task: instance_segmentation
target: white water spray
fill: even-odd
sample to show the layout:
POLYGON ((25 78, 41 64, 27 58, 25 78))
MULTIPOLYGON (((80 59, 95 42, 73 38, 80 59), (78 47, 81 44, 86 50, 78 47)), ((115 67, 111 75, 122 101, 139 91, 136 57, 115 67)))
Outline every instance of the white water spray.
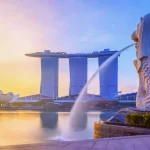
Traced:
POLYGON ((122 49, 116 53, 114 54, 110 57, 104 62, 103 62, 92 76, 83 88, 80 93, 70 113, 69 121, 68 125, 64 131, 62 132, 62 136, 66 139, 68 139, 70 137, 74 130, 73 129, 82 119, 84 115, 85 111, 86 112, 84 108, 82 106, 82 102, 80 101, 84 100, 85 96, 84 98, 86 92, 85 92, 88 86, 95 77, 100 71, 101 70, 108 65, 117 57, 124 51, 129 48, 133 46, 134 45, 136 44, 134 43, 122 49), (74 127, 74 123, 76 124, 74 127))

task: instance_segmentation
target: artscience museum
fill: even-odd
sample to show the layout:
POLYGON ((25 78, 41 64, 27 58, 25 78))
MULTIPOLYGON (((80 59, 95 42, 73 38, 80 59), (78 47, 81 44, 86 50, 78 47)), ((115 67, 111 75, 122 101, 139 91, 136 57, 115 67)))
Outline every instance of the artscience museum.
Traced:
POLYGON ((18 100, 19 96, 19 94, 15 95, 11 92, 9 92, 6 94, 2 93, 4 92, 0 90, 0 106, 6 106, 10 103, 12 103, 18 100))

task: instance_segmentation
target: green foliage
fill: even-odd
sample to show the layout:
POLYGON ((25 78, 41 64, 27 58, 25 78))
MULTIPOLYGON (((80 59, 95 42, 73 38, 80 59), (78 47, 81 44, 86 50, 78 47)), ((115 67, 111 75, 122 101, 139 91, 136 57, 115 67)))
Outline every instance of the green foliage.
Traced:
POLYGON ((144 123, 147 128, 150 128, 150 113, 146 113, 145 116, 144 123))
POLYGON ((41 100, 37 102, 33 105, 36 106, 41 106, 46 103, 47 102, 45 102, 41 100))
POLYGON ((41 100, 35 103, 29 103, 19 102, 15 102, 11 104, 14 106, 23 107, 28 105, 35 106, 41 106, 47 102, 41 100))
POLYGON ((12 105, 14 106, 23 107, 27 104, 20 102, 14 102, 12 105))
POLYGON ((146 128, 150 128, 150 113, 136 113, 132 114, 127 114, 126 117, 127 123, 130 125, 128 126, 137 127, 146 128))
POLYGON ((131 125, 132 127, 133 123, 132 119, 131 114, 127 114, 126 117, 127 123, 128 123, 130 127, 131 125))

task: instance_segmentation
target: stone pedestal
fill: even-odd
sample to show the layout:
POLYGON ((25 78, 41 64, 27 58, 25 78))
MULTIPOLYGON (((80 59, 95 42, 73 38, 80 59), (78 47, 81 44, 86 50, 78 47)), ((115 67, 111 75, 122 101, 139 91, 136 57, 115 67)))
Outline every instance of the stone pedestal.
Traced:
POLYGON ((94 125, 94 138, 97 139, 101 138, 112 137, 126 136, 141 135, 150 134, 150 129, 141 128, 131 127, 127 124, 126 116, 127 114, 140 113, 146 113, 150 111, 142 111, 135 108, 124 108, 119 111, 113 116, 111 118, 104 122, 105 121, 95 122, 94 125))
POLYGON ((140 128, 131 127, 127 126, 119 125, 108 124, 107 122, 102 122, 102 121, 100 122, 95 122, 94 127, 94 139, 104 138, 111 137, 115 137, 128 136, 141 135, 145 135, 150 134, 150 129, 140 128))

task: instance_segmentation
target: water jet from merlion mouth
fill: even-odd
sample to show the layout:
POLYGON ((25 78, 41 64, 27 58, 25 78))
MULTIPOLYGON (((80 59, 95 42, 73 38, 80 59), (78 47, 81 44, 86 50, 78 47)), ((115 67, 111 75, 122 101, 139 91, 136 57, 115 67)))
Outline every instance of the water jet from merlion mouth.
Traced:
POLYGON ((62 132, 62 137, 66 138, 64 139, 68 139, 73 136, 72 135, 74 131, 79 131, 77 130, 78 128, 76 127, 80 127, 81 123, 81 121, 85 121, 86 120, 82 119, 87 110, 82 104, 83 104, 83 100, 86 100, 86 96, 85 92, 90 83, 92 82, 95 77, 102 69, 108 65, 117 57, 124 51, 133 46, 134 45, 136 44, 134 43, 132 44, 128 46, 127 46, 114 54, 101 64, 99 67, 91 77, 84 87, 83 88, 80 93, 72 109, 71 110, 69 118, 68 124, 64 130, 62 132))

